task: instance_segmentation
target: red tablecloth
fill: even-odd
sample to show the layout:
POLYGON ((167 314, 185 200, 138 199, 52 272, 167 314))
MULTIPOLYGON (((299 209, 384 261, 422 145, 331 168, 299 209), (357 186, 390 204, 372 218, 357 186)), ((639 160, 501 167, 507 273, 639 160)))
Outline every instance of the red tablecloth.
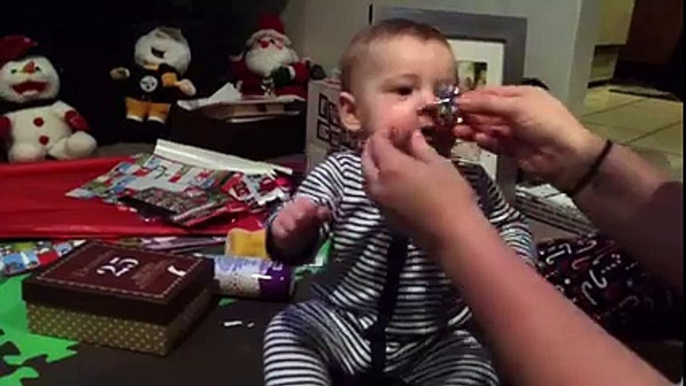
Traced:
MULTIPOLYGON (((188 235, 187 231, 179 228, 163 225, 147 223, 134 213, 119 210, 114 206, 95 201, 86 201, 65 197, 65 193, 107 172, 125 158, 107 158, 73 161, 51 162, 20 165, 0 165, 0 239, 18 239, 23 238, 56 239, 142 237, 188 235)), ((260 219, 256 217, 249 217, 231 224, 223 224, 193 232, 193 234, 212 235, 225 235, 231 228, 240 227, 255 230, 261 227, 260 219)))

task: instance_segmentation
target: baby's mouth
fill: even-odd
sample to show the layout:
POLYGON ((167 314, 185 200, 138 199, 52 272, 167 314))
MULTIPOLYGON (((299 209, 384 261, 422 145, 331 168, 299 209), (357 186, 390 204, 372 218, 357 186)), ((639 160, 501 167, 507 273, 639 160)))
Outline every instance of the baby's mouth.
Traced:
POLYGON ((426 126, 420 129, 422 134, 426 140, 426 142, 440 154, 445 157, 450 157, 451 151, 451 143, 453 142, 451 138, 452 134, 448 131, 446 129, 442 129, 438 126, 426 126))
POLYGON ((421 132, 424 137, 429 144, 433 146, 434 136, 434 135, 436 128, 432 126, 426 126, 421 129, 421 132))

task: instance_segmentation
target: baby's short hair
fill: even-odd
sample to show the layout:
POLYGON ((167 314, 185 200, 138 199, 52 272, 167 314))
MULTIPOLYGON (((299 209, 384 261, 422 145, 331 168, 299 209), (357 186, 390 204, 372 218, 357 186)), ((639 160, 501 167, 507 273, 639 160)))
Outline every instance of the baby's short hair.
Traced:
POLYGON ((366 51, 370 45, 377 42, 394 38, 407 36, 414 37, 423 41, 436 41, 442 43, 450 50, 450 45, 446 37, 436 28, 427 24, 421 23, 406 19, 391 19, 382 21, 359 32, 352 40, 347 47, 340 63, 342 91, 350 92, 354 70, 367 55, 366 51))

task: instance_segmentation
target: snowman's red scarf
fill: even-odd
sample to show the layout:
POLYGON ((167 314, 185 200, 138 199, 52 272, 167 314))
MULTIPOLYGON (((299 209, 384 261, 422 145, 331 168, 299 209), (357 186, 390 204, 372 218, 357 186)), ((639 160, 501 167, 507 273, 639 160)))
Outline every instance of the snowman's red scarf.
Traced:
POLYGON ((57 99, 53 98, 49 99, 30 101, 22 103, 11 102, 5 101, 0 102, 0 115, 3 115, 22 110, 32 108, 51 106, 57 102, 57 99))

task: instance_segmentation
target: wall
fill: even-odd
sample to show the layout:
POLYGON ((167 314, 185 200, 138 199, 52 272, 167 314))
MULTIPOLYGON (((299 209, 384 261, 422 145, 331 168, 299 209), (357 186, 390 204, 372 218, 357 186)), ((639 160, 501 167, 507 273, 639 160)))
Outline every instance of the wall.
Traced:
POLYGON ((294 48, 303 56, 309 56, 325 67, 329 74, 336 67, 346 45, 352 38, 356 32, 368 25, 369 1, 361 0, 289 0, 282 15, 286 30, 294 44, 294 48))
POLYGON ((284 13, 284 20, 301 52, 319 61, 328 68, 334 67, 346 43, 355 31, 366 25, 368 18, 368 7, 371 2, 376 6, 385 5, 442 9, 467 13, 488 14, 529 18, 529 32, 525 76, 542 78, 551 86, 552 92, 575 111, 580 112, 590 73, 594 46, 597 39, 598 21, 600 8, 597 0, 425 0, 349 0, 344 2, 339 0, 290 0, 284 13))
POLYGON ((601 0, 601 21, 599 31, 598 45, 625 45, 628 39, 635 3, 635 0, 601 0))

